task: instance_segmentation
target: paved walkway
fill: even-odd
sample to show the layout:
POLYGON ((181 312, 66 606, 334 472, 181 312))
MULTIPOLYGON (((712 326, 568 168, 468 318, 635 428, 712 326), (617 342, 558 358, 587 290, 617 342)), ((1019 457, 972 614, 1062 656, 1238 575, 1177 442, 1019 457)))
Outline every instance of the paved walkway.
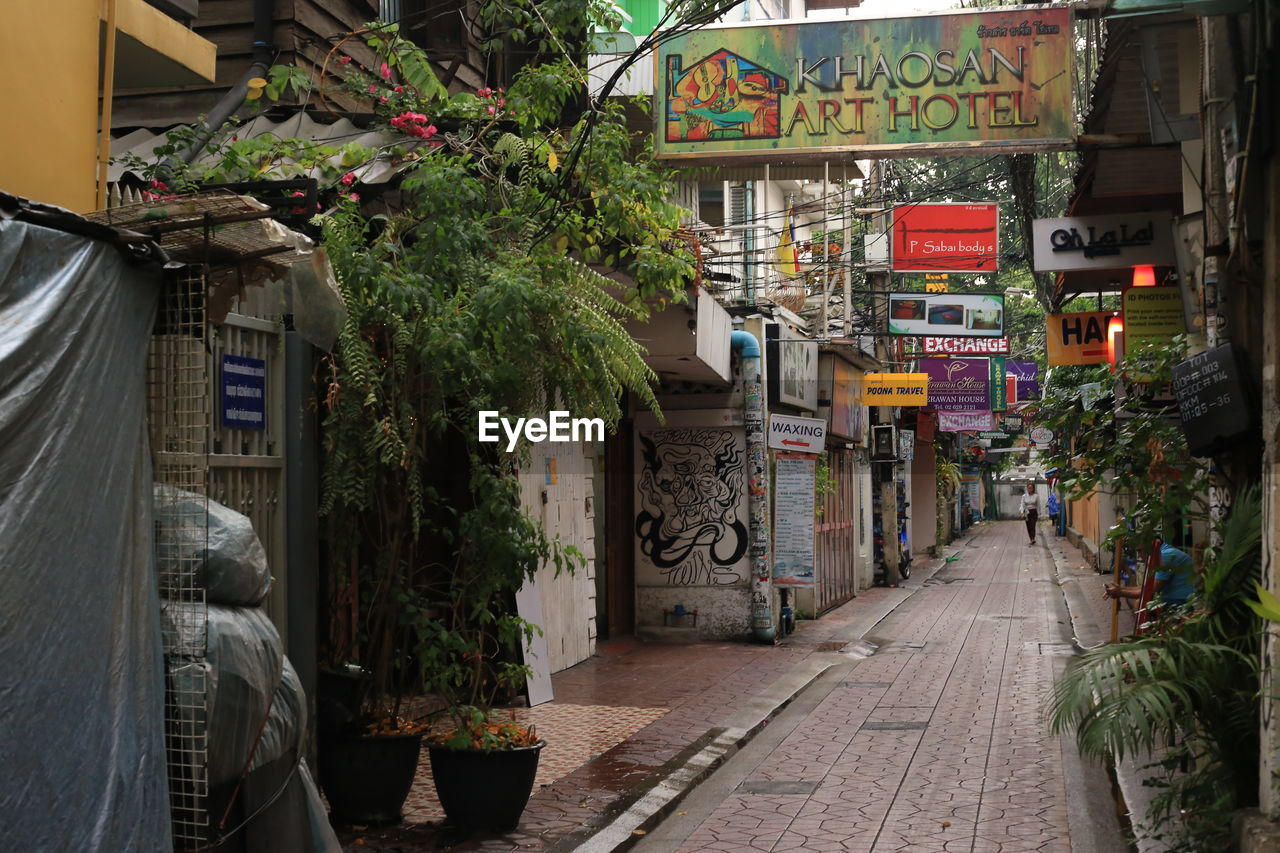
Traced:
MULTIPOLYGON (((873 589, 773 647, 710 643, 693 646, 644 645, 630 641, 602 645, 599 655, 553 678, 557 701, 544 709, 566 725, 543 753, 557 768, 532 798, 518 831, 497 838, 455 838, 438 825, 422 790, 405 826, 343 835, 346 851, 489 850, 606 851, 635 842, 646 851, 755 850, 1070 851, 1069 804, 1084 796, 1068 790, 1074 760, 1044 727, 1043 700, 1073 649, 1069 622, 1045 547, 1028 548, 1019 522, 981 525, 946 550, 960 559, 921 568, 904 589, 873 589), (609 733, 592 733, 602 707, 616 708, 609 733), (684 802, 657 795, 673 787, 684 802), (719 771, 710 768, 732 755, 719 771)), ((1104 790, 1107 781, 1093 770, 1084 786, 1104 790)), ((1074 849, 1102 853, 1096 840, 1074 849)))
POLYGON ((1106 777, 1082 767, 1067 742, 1049 733, 1044 718, 1046 699, 1074 650, 1068 619, 1046 547, 1027 547, 1024 528, 1014 521, 985 525, 944 569, 872 631, 867 639, 878 647, 869 658, 828 671, 812 689, 813 707, 770 725, 790 731, 763 749, 746 749, 680 807, 682 811, 635 846, 637 853, 711 851, 1000 851, 1004 853, 1120 849, 1118 824, 1101 833, 1095 830, 1115 818, 1105 796, 1106 777), (1076 823, 1089 840, 1072 843, 1071 803, 1079 804, 1076 823))

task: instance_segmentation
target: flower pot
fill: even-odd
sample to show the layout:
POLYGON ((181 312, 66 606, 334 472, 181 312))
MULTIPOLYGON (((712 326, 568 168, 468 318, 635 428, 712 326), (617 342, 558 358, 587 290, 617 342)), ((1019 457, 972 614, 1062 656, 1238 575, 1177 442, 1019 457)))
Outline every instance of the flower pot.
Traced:
POLYGON ((428 744, 433 777, 440 802, 450 822, 459 828, 489 832, 508 832, 516 828, 532 791, 541 749, 547 744, 544 740, 532 746, 486 752, 477 750, 454 750, 437 744, 428 744))
POLYGON ((389 824, 402 820, 402 807, 411 789, 420 757, 422 733, 411 734, 364 736, 337 734, 321 735, 319 742, 319 780, 330 805, 332 820, 339 823, 356 824, 389 824))

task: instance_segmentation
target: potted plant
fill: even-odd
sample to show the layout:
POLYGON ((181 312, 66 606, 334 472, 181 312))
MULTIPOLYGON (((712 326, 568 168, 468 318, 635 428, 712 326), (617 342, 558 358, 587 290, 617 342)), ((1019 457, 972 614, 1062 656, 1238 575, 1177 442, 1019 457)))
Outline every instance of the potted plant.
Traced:
POLYGON ((438 790, 450 820, 469 828, 510 829, 528 798, 541 745, 537 736, 490 713, 494 704, 519 692, 526 671, 518 650, 536 628, 518 617, 514 594, 541 569, 567 570, 581 555, 549 539, 521 505, 517 475, 526 458, 478 436, 480 412, 519 417, 561 409, 616 425, 628 390, 656 410, 642 347, 625 331, 620 319, 642 316, 649 297, 681 298, 692 275, 691 255, 674 236, 681 212, 667 200, 667 184, 651 161, 634 155, 621 106, 607 105, 569 131, 553 129, 577 77, 565 58, 526 67, 508 92, 487 89, 446 99, 421 81, 431 66, 385 26, 372 40, 390 64, 354 75, 351 91, 373 90, 376 112, 405 137, 394 207, 374 207, 356 169, 334 180, 334 208, 318 221, 349 313, 326 370, 322 514, 326 522, 331 589, 330 668, 351 674, 354 698, 321 744, 321 774, 336 818, 360 823, 395 820, 410 787, 426 710, 445 709, 453 722, 428 736, 438 790), (468 774, 459 763, 480 761, 484 795, 450 793, 468 774), (637 285, 620 293, 599 267, 627 270, 637 285), (497 780, 521 780, 507 807, 495 806, 497 780), (366 803, 377 782, 387 782, 388 803, 366 803), (394 68, 406 73, 403 85, 387 78, 394 68), (465 811, 482 802, 483 814, 465 811))

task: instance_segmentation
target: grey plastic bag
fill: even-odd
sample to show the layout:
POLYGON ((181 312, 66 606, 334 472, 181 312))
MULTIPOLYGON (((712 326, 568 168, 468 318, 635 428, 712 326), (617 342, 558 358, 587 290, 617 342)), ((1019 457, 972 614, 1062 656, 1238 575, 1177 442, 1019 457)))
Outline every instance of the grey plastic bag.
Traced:
POLYGON ((161 579, 161 588, 198 586, 205 589, 209 603, 228 605, 258 606, 268 596, 272 581, 265 551, 248 517, 217 502, 171 486, 154 484, 154 511, 162 545, 157 556, 157 569, 161 579))

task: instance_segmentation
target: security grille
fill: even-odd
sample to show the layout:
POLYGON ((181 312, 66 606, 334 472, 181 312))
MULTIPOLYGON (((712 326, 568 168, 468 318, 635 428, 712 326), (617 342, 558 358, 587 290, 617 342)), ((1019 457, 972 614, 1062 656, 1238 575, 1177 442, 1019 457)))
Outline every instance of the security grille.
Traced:
POLYGON ((155 544, 160 590, 166 671, 165 722, 170 807, 175 851, 195 850, 208 842, 207 728, 208 716, 207 607, 198 561, 208 538, 207 516, 201 511, 207 500, 209 473, 208 454, 210 392, 207 365, 208 332, 205 305, 205 283, 200 268, 187 267, 168 277, 150 345, 147 376, 150 440, 154 465, 156 525, 155 544))

